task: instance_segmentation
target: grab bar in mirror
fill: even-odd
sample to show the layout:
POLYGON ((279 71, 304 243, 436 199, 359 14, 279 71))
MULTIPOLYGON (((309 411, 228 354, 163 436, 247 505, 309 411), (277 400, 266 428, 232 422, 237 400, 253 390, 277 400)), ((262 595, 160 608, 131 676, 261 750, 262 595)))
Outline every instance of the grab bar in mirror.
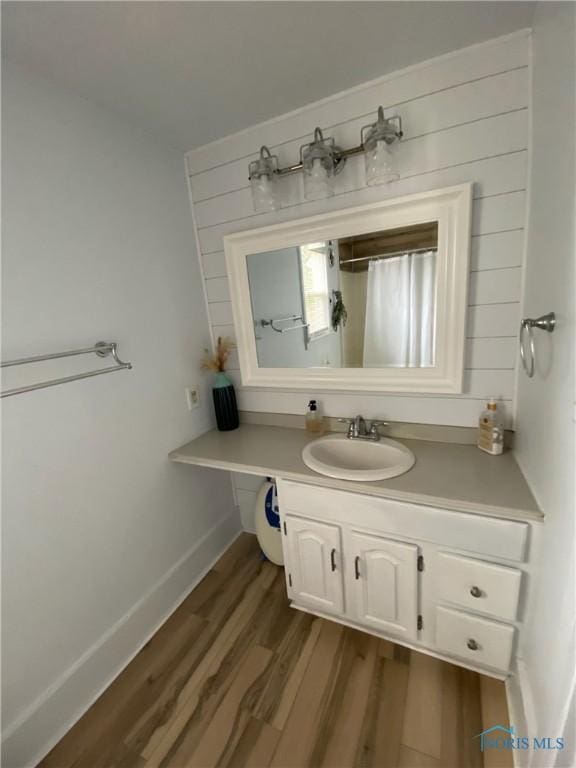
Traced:
POLYGON ((302 328, 307 328, 308 324, 303 322, 298 325, 281 328, 276 327, 276 324, 281 323, 299 321, 297 320, 303 321, 302 315, 293 315, 285 317, 267 320, 263 319, 259 322, 262 327, 270 326, 275 332, 282 333, 302 328))
POLYGON ((92 347, 57 353, 53 353, 0 362, 0 368, 5 368, 56 359, 93 353, 102 358, 112 356, 116 365, 109 367, 50 380, 7 390, 0 393, 0 398, 7 397, 78 380, 116 371, 132 369, 132 363, 121 361, 117 352, 117 344, 113 342, 98 342, 92 347))

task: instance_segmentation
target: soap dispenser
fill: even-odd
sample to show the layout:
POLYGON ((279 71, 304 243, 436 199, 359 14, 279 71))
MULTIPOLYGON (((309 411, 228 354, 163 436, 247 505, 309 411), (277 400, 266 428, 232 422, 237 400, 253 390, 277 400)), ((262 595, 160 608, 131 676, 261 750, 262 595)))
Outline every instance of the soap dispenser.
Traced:
POLYGON ((492 455, 497 455, 502 454, 504 443, 504 427, 502 414, 498 407, 495 399, 490 399, 480 417, 479 424, 478 447, 482 450, 492 455))
POLYGON ((322 434, 324 430, 323 418, 318 408, 317 401, 315 400, 310 400, 307 409, 305 417, 305 424, 307 431, 318 434, 322 434))

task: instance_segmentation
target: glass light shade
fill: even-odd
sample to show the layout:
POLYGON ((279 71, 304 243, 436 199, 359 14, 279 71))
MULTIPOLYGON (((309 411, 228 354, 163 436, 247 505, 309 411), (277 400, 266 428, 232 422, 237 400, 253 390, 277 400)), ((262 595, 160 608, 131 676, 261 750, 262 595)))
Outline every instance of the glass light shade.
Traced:
POLYGON ((362 129, 362 138, 365 160, 366 184, 371 185, 389 183, 400 179, 394 163, 392 147, 402 136, 401 121, 398 116, 388 119, 384 117, 383 106, 379 106, 377 120, 374 124, 366 126, 362 129), (396 120, 399 126, 393 125, 396 120))
POLYGON ((365 158, 366 183, 371 186, 393 182, 399 180, 399 175, 395 168, 391 149, 385 140, 381 139, 372 143, 372 147, 366 147, 364 152, 365 158))
POLYGON ((333 178, 319 158, 315 158, 311 163, 308 169, 304 169, 304 194, 307 200, 312 200, 321 199, 333 196, 334 192, 333 182, 333 178))
POLYGON ((276 177, 263 175, 259 177, 253 176, 250 180, 253 204, 255 212, 265 212, 280 209, 280 201, 277 186, 278 188, 276 177))
POLYGON ((258 159, 250 163, 249 168, 249 174, 254 210, 257 212, 265 212, 279 209, 281 204, 278 186, 278 177, 277 175, 278 163, 277 157, 272 155, 267 147, 263 146, 260 151, 260 155, 258 159))
POLYGON ((316 127, 314 135, 314 142, 301 148, 301 157, 304 179, 304 196, 309 200, 321 199, 332 196, 334 192, 333 182, 334 172, 334 152, 333 139, 324 140, 321 130, 316 127))

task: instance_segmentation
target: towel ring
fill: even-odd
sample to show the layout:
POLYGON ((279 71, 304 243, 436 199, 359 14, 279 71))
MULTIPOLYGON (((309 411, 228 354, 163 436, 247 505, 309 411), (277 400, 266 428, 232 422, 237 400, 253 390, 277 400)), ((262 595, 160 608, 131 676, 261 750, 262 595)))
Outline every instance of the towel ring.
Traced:
POLYGON ((525 318, 521 321, 519 337, 520 353, 523 367, 525 372, 529 378, 533 378, 535 370, 536 354, 535 341, 533 332, 535 328, 551 333, 554 331, 556 323, 555 313, 551 312, 535 319, 529 318, 525 318), (526 349, 525 337, 527 333, 528 339, 528 352, 526 349))

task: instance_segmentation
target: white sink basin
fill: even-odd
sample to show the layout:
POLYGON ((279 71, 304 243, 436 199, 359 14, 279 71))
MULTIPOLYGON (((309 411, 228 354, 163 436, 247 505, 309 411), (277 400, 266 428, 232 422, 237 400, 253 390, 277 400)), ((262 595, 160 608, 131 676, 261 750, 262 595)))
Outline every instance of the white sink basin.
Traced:
POLYGON ((378 441, 372 441, 356 439, 349 439, 344 435, 330 435, 309 443, 302 451, 303 461, 309 468, 325 476, 341 479, 361 481, 375 481, 398 476, 408 471, 415 464, 415 456, 407 447, 394 440, 382 438, 378 441))

